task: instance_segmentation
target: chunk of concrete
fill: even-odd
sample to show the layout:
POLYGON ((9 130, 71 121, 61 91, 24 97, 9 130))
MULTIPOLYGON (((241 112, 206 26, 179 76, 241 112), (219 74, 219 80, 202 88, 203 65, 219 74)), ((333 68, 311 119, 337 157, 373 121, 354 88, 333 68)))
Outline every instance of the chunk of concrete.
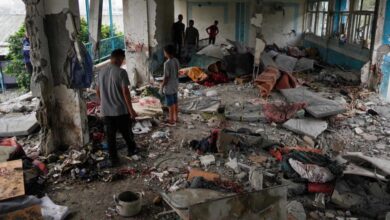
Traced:
POLYGON ((305 220, 306 220, 306 215, 305 210, 302 204, 302 203, 299 202, 294 200, 294 201, 289 202, 287 205, 287 209, 288 215, 292 217, 287 219, 305 220))
POLYGON ((21 114, 9 114, 4 116, 0 118, 0 137, 24 136, 31 134, 39 125, 35 113, 25 115, 21 114))
POLYGON ((249 180, 250 184, 253 189, 258 191, 263 189, 263 174, 261 170, 253 168, 251 168, 249 174, 249 180))
POLYGON ((275 62, 279 70, 284 71, 288 73, 290 73, 294 72, 294 69, 298 60, 295 58, 287 55, 281 54, 280 54, 276 57, 275 62))
POLYGON ((192 113, 201 113, 205 112, 208 113, 212 113, 217 112, 220 106, 221 102, 218 98, 214 97, 198 97, 196 98, 188 99, 180 101, 180 108, 181 112, 189 114, 192 113))
POLYGON ((239 166, 238 163, 237 158, 233 158, 235 159, 228 159, 230 160, 226 163, 225 164, 226 167, 233 169, 236 174, 240 173, 240 171, 241 171, 239 166))
POLYGON ((298 87, 300 88, 286 89, 281 90, 281 92, 288 102, 292 103, 303 102, 307 103, 305 110, 316 118, 321 118, 338 114, 344 113, 346 110, 345 106, 344 106, 339 103, 335 101, 324 98, 320 96, 315 93, 310 91, 303 87, 298 87))
POLYGON ((302 58, 298 60, 294 68, 294 72, 300 72, 313 69, 314 67, 314 61, 315 60, 306 58, 302 58))
POLYGON ((369 163, 383 171, 385 174, 390 175, 390 160, 388 160, 380 158, 367 156, 365 155, 361 152, 347 152, 342 156, 345 158, 353 158, 360 159, 369 163))
POLYGON ((225 117, 230 120, 236 121, 251 122, 265 121, 266 119, 262 111, 262 106, 259 106, 247 103, 243 103, 245 104, 239 106, 231 105, 227 105, 225 109, 225 117))
POLYGON ((315 139, 319 135, 325 131, 327 129, 328 123, 325 121, 314 119, 309 119, 305 118, 307 119, 291 119, 284 123, 283 127, 294 132, 298 134, 305 135, 315 139))
POLYGON ((184 189, 171 193, 167 194, 163 193, 161 194, 164 200, 165 200, 174 206, 175 208, 180 209, 184 209, 188 208, 193 205, 206 202, 210 200, 213 200, 224 197, 234 195, 234 193, 224 193, 208 189, 194 189, 190 188, 188 189, 184 189))
POLYGON ((214 155, 204 155, 206 156, 199 157, 199 159, 202 165, 206 167, 214 163, 215 163, 215 159, 214 155))

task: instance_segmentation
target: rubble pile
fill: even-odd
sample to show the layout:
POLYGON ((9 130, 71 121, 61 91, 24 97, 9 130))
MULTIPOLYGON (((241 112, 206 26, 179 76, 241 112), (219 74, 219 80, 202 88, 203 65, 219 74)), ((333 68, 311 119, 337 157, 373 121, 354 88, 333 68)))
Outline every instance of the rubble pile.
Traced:
MULTIPOLYGON (((113 168, 108 160, 107 145, 99 104, 93 90, 85 91, 91 144, 82 148, 71 147, 48 155, 40 155, 37 127, 15 134, 16 138, 0 139, 0 153, 7 152, 9 157, 0 156, 1 161, 24 159, 39 171, 36 179, 25 187, 31 190, 33 182, 46 186, 42 191, 53 193, 63 190, 70 194, 84 193, 80 189, 66 190, 78 186, 124 186, 120 190, 138 191, 151 197, 143 201, 151 212, 141 210, 141 216, 147 218, 159 211, 155 216, 159 219, 189 218, 198 219, 212 219, 214 213, 219 213, 219 217, 238 216, 242 219, 257 219, 271 216, 275 219, 384 219, 390 210, 390 191, 388 185, 390 170, 390 108, 390 104, 385 102, 376 94, 359 87, 355 73, 336 67, 330 67, 318 60, 318 53, 312 48, 279 48, 275 45, 267 45, 261 55, 261 74, 253 78, 253 55, 245 48, 231 41, 221 45, 205 47, 189 61, 189 66, 181 70, 181 79, 188 82, 179 84, 179 122, 176 128, 168 128, 161 126, 166 114, 163 95, 159 94, 158 83, 154 81, 147 86, 135 89, 131 92, 134 108, 139 116, 133 124, 135 139, 142 151, 131 157, 121 156, 121 165, 113 168), (249 60, 250 64, 229 62, 236 59, 249 60), (242 207, 238 213, 236 207, 242 207)), ((6 115, 21 111, 24 118, 34 113, 35 108, 29 108, 37 101, 27 95, 0 105, 0 111, 6 115)), ((111 196, 104 192, 94 195, 107 209, 105 213, 108 219, 119 213, 111 196)), ((125 151, 123 140, 118 139, 119 154, 123 155, 125 151)), ((1 170, 0 175, 9 175, 8 170, 1 170)))

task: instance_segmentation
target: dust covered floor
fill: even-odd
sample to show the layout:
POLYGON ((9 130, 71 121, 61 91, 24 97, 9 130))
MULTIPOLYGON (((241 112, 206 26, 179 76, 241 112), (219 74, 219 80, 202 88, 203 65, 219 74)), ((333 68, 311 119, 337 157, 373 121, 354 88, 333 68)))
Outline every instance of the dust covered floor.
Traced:
MULTIPOLYGON (((138 216, 125 219, 153 219, 157 213, 169 210, 167 206, 153 204, 153 200, 158 196, 158 192, 170 189, 175 182, 186 177, 188 167, 197 167, 218 173, 227 178, 240 184, 245 185, 246 180, 239 180, 236 175, 223 165, 227 159, 216 153, 216 163, 205 168, 200 164, 197 153, 185 144, 192 140, 197 140, 207 137, 212 129, 204 118, 194 119, 194 115, 180 113, 179 118, 180 122, 173 128, 162 128, 154 125, 153 131, 147 134, 136 135, 136 141, 143 150, 140 154, 140 158, 130 160, 122 156, 120 168, 108 168, 109 173, 122 168, 127 168, 136 172, 123 179, 114 180, 110 182, 96 181, 89 182, 68 180, 62 181, 52 181, 47 184, 47 193, 56 203, 69 207, 72 213, 69 219, 123 219, 114 212, 115 207, 113 195, 128 190, 144 193, 142 212, 138 216), (152 139, 151 135, 156 131, 168 132, 168 139, 152 139), (160 180, 151 172, 162 173, 168 171, 160 180)), ((345 102, 349 107, 346 113, 328 118, 329 126, 327 130, 314 140, 315 145, 332 157, 338 152, 359 151, 371 156, 389 159, 390 155, 390 122, 390 116, 389 105, 383 102, 376 94, 350 87, 342 88, 333 88, 314 82, 310 84, 312 89, 324 97, 345 102), (368 109, 374 109, 378 112, 379 116, 366 113, 368 109), (340 90, 347 90, 352 91, 347 95, 341 95, 340 90), (342 144, 333 144, 338 141, 342 144)), ((274 123, 260 122, 243 122, 224 120, 217 126, 236 130, 243 127, 254 131, 260 131, 269 138, 286 146, 299 146, 308 145, 302 135, 298 135, 274 123)), ((201 87, 202 93, 206 91, 215 90, 225 106, 231 104, 242 103, 252 99, 258 99, 259 90, 250 84, 238 85, 231 83, 208 88, 201 87)), ((288 201, 298 199, 305 207, 312 206, 305 210, 309 219, 316 216, 323 217, 329 214, 327 209, 320 209, 316 211, 311 202, 316 200, 315 194, 307 194, 303 196, 289 196, 288 201)), ((243 154, 238 153, 238 159, 244 163, 250 163, 246 156, 258 150, 254 148, 246 150, 243 154)), ((280 93, 273 91, 268 101, 285 100, 280 93)), ((176 215, 166 215, 159 219, 178 219, 176 215)), ((336 214, 348 216, 348 212, 339 211, 338 213, 333 209, 336 214)), ((127 150, 122 148, 119 152, 123 156, 127 150)), ((188 85, 182 83, 182 90, 188 85)))

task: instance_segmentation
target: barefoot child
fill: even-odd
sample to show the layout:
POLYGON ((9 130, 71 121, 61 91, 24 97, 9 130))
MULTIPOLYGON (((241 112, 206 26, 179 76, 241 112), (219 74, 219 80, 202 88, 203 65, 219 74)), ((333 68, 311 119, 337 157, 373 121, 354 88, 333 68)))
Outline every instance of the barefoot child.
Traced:
POLYGON ((179 62, 175 57, 174 59, 175 48, 173 45, 169 45, 164 48, 164 55, 167 59, 164 64, 164 78, 161 86, 161 90, 165 96, 166 104, 169 110, 169 118, 166 125, 171 126, 175 126, 178 119, 178 94, 177 96, 179 82, 178 81, 179 62))

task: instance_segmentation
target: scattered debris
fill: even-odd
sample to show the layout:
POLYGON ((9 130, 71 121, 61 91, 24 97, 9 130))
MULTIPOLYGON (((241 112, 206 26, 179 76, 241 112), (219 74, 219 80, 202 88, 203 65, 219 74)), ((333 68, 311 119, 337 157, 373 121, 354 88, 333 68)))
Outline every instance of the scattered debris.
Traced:
POLYGON ((312 138, 316 138, 327 129, 328 125, 327 121, 323 121, 314 119, 305 118, 307 119, 291 119, 284 123, 283 127, 292 131, 299 134, 306 135, 312 138))

